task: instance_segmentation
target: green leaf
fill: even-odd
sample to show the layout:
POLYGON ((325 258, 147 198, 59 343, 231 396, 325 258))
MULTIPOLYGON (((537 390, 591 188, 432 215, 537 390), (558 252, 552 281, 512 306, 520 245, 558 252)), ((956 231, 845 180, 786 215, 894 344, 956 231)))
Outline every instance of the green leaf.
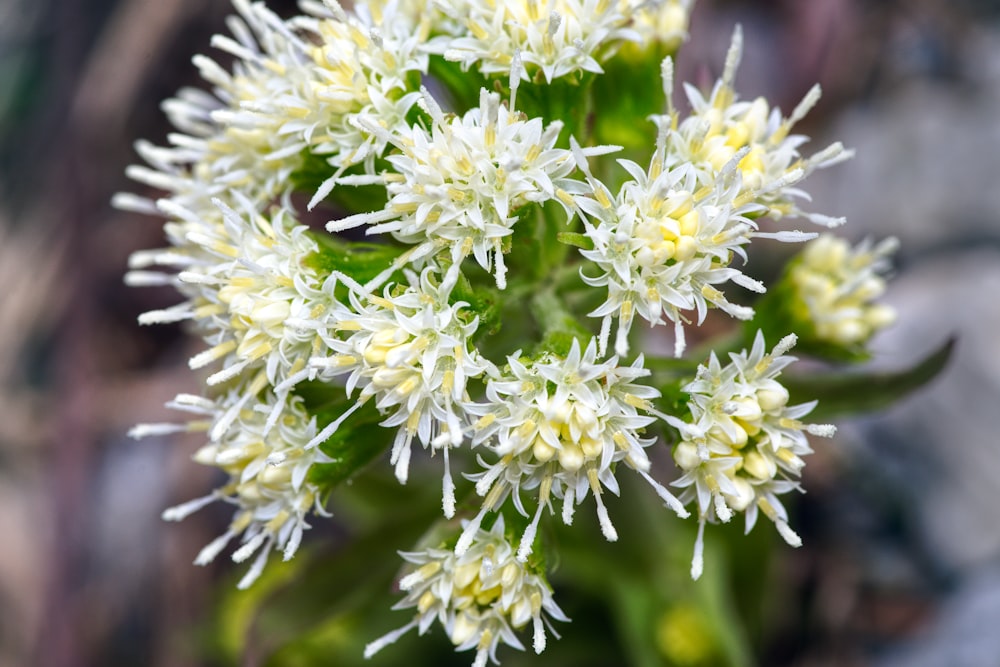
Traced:
POLYGON ((569 353, 574 340, 579 341, 581 348, 586 346, 592 335, 574 316, 566 307, 561 298, 551 290, 543 290, 536 293, 531 300, 530 307, 533 316, 543 334, 543 338, 535 353, 549 351, 564 357, 569 353))
MULTIPOLYGON (((383 418, 370 400, 353 415, 327 440, 320 445, 321 450, 333 461, 313 465, 309 472, 309 480, 326 489, 330 489, 350 478, 382 454, 388 448, 395 430, 379 426, 383 418)), ((340 404, 315 412, 320 429, 342 415, 349 405, 340 404)))
MULTIPOLYGON (((381 210, 387 201, 386 187, 379 184, 357 186, 349 185, 337 185, 331 192, 326 201, 350 213, 357 213, 381 210)), ((291 174, 290 179, 295 190, 312 196, 327 179, 334 175, 336 169, 329 164, 325 156, 314 154, 305 149, 301 154, 302 164, 291 174)), ((345 171, 344 176, 366 174, 363 164, 353 166, 345 171)), ((383 159, 376 162, 375 174, 390 166, 383 159)))
POLYGON ((479 284, 473 285, 465 275, 461 272, 460 277, 451 294, 451 302, 465 301, 468 305, 468 309, 474 312, 479 318, 479 325, 473 339, 474 344, 484 337, 486 338, 494 336, 501 328, 501 321, 500 314, 503 302, 502 293, 490 285, 479 284))
POLYGON ((558 241, 564 244, 580 248, 586 250, 594 250, 594 245, 593 241, 591 238, 584 234, 572 232, 560 232, 557 236, 558 241))
POLYGON ((934 379, 946 366, 954 350, 956 339, 950 338, 937 349, 912 367, 904 370, 887 372, 833 372, 797 375, 791 374, 783 375, 781 380, 796 402, 819 400, 818 407, 808 416, 812 420, 826 420, 841 416, 873 411, 886 407, 934 379))
POLYGON ((327 276, 336 271, 347 275, 361 283, 369 281, 391 265, 405 250, 395 245, 358 242, 348 242, 328 234, 313 232, 310 236, 319 244, 319 250, 306 258, 305 264, 323 276, 327 276))
POLYGON ((443 85, 447 92, 453 109, 460 115, 472 108, 478 107, 481 88, 486 88, 490 90, 494 90, 494 84, 473 68, 464 71, 460 63, 446 60, 440 56, 430 56, 429 61, 429 73, 431 78, 443 85))
POLYGON ((557 120, 565 124, 558 145, 568 148, 570 135, 575 136, 579 141, 584 141, 588 135, 587 125, 591 115, 589 91, 596 78, 593 73, 580 71, 570 73, 547 84, 539 69, 530 82, 522 82, 519 87, 516 101, 517 109, 530 118, 542 117, 547 125, 557 120))

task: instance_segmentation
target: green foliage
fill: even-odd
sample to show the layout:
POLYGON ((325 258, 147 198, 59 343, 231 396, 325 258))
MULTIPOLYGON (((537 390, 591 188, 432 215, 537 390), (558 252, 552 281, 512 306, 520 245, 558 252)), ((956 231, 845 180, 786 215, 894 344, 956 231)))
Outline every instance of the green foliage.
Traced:
MULTIPOLYGON (((388 198, 384 185, 373 184, 360 186, 348 185, 339 185, 333 188, 326 201, 328 205, 352 213, 375 211, 383 207, 388 198)), ((291 186, 297 191, 311 197, 334 172, 326 157, 304 150, 301 154, 301 164, 290 176, 291 186)), ((344 176, 364 174, 363 165, 355 165, 344 172, 344 176)), ((384 162, 380 162, 380 169, 386 166, 384 162)))
MULTIPOLYGON (((323 277, 336 272, 344 274, 363 284, 374 278, 397 260, 404 250, 396 245, 356 242, 350 242, 329 234, 321 233, 314 233, 310 236, 316 241, 319 247, 318 251, 309 256, 306 261, 307 265, 323 277)), ((402 276, 401 272, 394 275, 394 281, 398 282, 402 276)), ((343 295, 338 292, 338 299, 343 295)))
POLYGON ((956 345, 956 339, 951 338, 911 367, 897 371, 844 371, 795 374, 790 372, 782 377, 782 381, 796 402, 819 400, 818 405, 810 415, 811 420, 825 420, 882 409, 898 401, 910 393, 928 384, 946 368, 956 345))

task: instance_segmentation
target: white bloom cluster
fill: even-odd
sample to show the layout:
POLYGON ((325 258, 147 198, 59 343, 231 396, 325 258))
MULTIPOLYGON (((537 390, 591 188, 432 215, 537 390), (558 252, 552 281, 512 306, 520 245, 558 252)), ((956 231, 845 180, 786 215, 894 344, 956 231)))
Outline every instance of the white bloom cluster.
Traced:
POLYGON ((771 217, 803 216, 815 223, 831 226, 842 224, 844 219, 800 211, 795 199, 809 198, 807 194, 794 186, 814 170, 838 163, 854 155, 837 142, 807 158, 802 157, 798 149, 809 138, 790 133, 795 124, 804 117, 820 98, 820 87, 814 85, 788 118, 783 118, 779 109, 771 108, 762 96, 752 101, 740 101, 734 87, 734 79, 742 54, 742 31, 737 27, 726 60, 723 75, 716 83, 707 99, 692 85, 684 85, 692 111, 682 122, 674 108, 667 81, 668 114, 652 118, 662 128, 669 128, 668 166, 691 165, 697 174, 699 186, 713 187, 718 176, 732 160, 737 159, 741 178, 741 187, 747 199, 763 205, 771 217))
POLYGON ((169 406, 195 414, 201 418, 185 424, 149 424, 136 426, 131 433, 136 438, 178 431, 209 432, 209 442, 200 448, 192 458, 200 464, 219 468, 229 475, 229 482, 208 495, 166 510, 163 515, 166 520, 180 520, 218 499, 234 505, 237 510, 226 532, 203 548, 194 561, 201 566, 210 563, 234 538, 241 537, 241 545, 232 555, 234 561, 243 562, 257 552, 257 557, 239 584, 239 588, 247 588, 259 577, 272 550, 282 549, 285 561, 294 555, 301 541, 303 530, 309 527, 305 519, 310 510, 328 517, 320 502, 320 490, 307 480, 310 466, 329 461, 319 450, 306 447, 317 431, 315 419, 310 419, 297 401, 289 402, 274 429, 265 426, 270 409, 264 404, 240 412, 234 423, 219 435, 213 435, 220 420, 226 419, 231 405, 241 399, 235 390, 214 401, 182 393, 169 406))
MULTIPOLYGON (((450 474, 448 449, 462 444, 468 420, 467 413, 471 403, 467 390, 467 381, 494 369, 491 364, 470 347, 470 339, 478 327, 478 318, 467 312, 465 302, 449 303, 451 285, 437 285, 435 267, 427 267, 418 278, 410 273, 410 286, 404 289, 386 288, 382 296, 359 294, 360 286, 350 293, 351 308, 342 308, 335 330, 349 335, 345 338, 326 333, 322 334, 333 355, 313 358, 310 365, 325 379, 348 375, 346 386, 349 393, 360 387, 356 408, 374 396, 376 407, 389 416, 382 425, 398 428, 391 454, 397 477, 403 483, 407 479, 412 439, 416 437, 424 448, 432 447, 444 455, 443 508, 448 518, 454 514, 454 485, 450 474)), ((312 444, 317 444, 330 436, 339 425, 339 420, 319 433, 312 444)))
MULTIPOLYGON (((614 350, 623 356, 628 350, 628 336, 636 314, 653 325, 672 321, 675 329, 675 355, 680 356, 685 349, 684 311, 695 310, 700 325, 710 305, 740 319, 751 319, 754 310, 731 303, 717 286, 730 280, 757 293, 766 288, 731 265, 737 257, 746 262, 745 246, 755 237, 797 242, 814 238, 816 234, 794 231, 760 232, 754 220, 765 213, 774 217, 801 214, 789 198, 805 194, 791 187, 813 169, 850 157, 838 143, 808 161, 800 158, 797 148, 806 137, 787 135, 790 128, 816 100, 817 90, 785 121, 776 110, 768 116, 766 104, 762 99, 749 103, 736 102, 731 83, 740 57, 742 40, 738 29, 728 56, 725 73, 707 101, 691 86, 686 87, 694 110, 691 116, 678 125, 677 111, 652 118, 660 130, 648 170, 627 159, 618 161, 632 178, 624 182, 616 196, 591 173, 582 154, 575 157, 587 176, 588 187, 574 189, 574 200, 593 248, 581 250, 584 257, 593 261, 601 273, 582 276, 589 285, 608 287, 608 298, 589 315, 603 318, 600 340, 602 353, 606 348, 613 319, 619 319, 614 350)), ((669 103, 673 84, 673 63, 668 57, 662 67, 663 88, 669 103)), ((808 214, 810 220, 832 225, 840 222, 817 214, 808 214)))
MULTIPOLYGON (((422 99, 432 121, 429 130, 416 125, 385 137, 400 151, 386 158, 395 170, 383 177, 390 198, 382 211, 359 214, 327 224, 330 232, 367 224, 366 234, 390 233, 399 241, 417 245, 403 257, 415 264, 447 247, 454 272, 470 253, 483 268, 494 273, 498 288, 506 287, 506 268, 503 260, 504 246, 519 218, 516 212, 527 204, 556 200, 558 190, 576 183, 566 178, 576 168, 571 151, 555 147, 563 125, 558 120, 544 126, 541 118, 528 119, 512 110, 518 82, 513 78, 510 108, 502 105, 500 95, 481 90, 479 106, 460 117, 446 115, 426 90, 422 99)), ((587 155, 600 154, 604 149, 588 149, 587 155)))
POLYGON ((713 351, 707 365, 699 366, 695 380, 682 388, 690 395, 689 407, 691 414, 689 423, 676 423, 684 439, 674 448, 674 460, 685 474, 672 484, 685 490, 680 499, 685 502, 695 499, 699 518, 699 529, 691 575, 699 577, 702 570, 703 529, 707 521, 730 521, 734 512, 745 512, 747 532, 755 525, 759 510, 772 521, 783 538, 792 546, 799 546, 801 541, 788 525, 788 516, 777 495, 799 489, 798 478, 804 465, 803 456, 811 453, 805 433, 830 438, 836 429, 830 425, 805 424, 800 420, 814 408, 815 402, 788 406, 789 392, 775 379, 795 358, 784 354, 797 342, 794 335, 786 336, 768 353, 762 335, 758 333, 751 350, 731 355, 731 362, 723 367, 713 351))
POLYGON ((551 588, 536 568, 515 558, 513 546, 506 537, 503 517, 499 516, 490 531, 474 528, 470 547, 461 555, 456 555, 453 549, 441 547, 400 554, 416 568, 400 580, 399 587, 407 594, 393 609, 416 608, 417 613, 411 622, 366 646, 365 656, 369 657, 415 627, 423 635, 437 619, 459 651, 475 649, 477 653, 472 667, 485 667, 488 658, 497 663, 496 650, 501 643, 523 650, 523 646, 514 632, 531 622, 533 626, 533 649, 540 654, 546 646, 545 625, 552 619, 565 622, 569 620, 553 599, 551 588))
POLYGON ((672 49, 677 47, 686 38, 693 0, 645 0, 637 3, 633 0, 619 0, 625 11, 629 5, 633 6, 631 28, 639 34, 642 44, 661 43, 672 49))
MULTIPOLYGON (((184 91, 164 106, 176 128, 163 147, 137 145, 148 166, 131 167, 131 177, 164 193, 159 200, 122 194, 117 205, 165 217, 168 248, 134 253, 126 281, 136 285, 174 285, 185 301, 139 317, 144 324, 188 321, 208 345, 189 364, 207 371, 207 398, 182 394, 171 405, 199 416, 190 423, 136 426, 135 437, 189 431, 208 433, 194 459, 230 476, 222 488, 164 513, 177 520, 217 499, 237 507, 227 531, 203 549, 195 562, 206 564, 236 539, 235 561, 256 557, 240 587, 258 578, 272 550, 294 555, 310 512, 324 513, 320 498, 385 449, 399 483, 408 482, 413 444, 443 459, 442 506, 454 534, 452 539, 403 557, 415 567, 399 583, 406 596, 395 608, 416 609, 413 621, 367 646, 368 657, 413 628, 423 634, 438 620, 458 650, 476 649, 475 667, 493 660, 501 643, 522 648, 516 632, 531 622, 536 652, 544 650, 548 621, 565 619, 542 572, 544 521, 558 514, 566 525, 590 495, 605 539, 618 540, 604 493, 620 494, 618 471, 633 470, 682 518, 693 500, 700 520, 693 575, 700 575, 704 525, 744 511, 748 531, 762 512, 790 544, 799 543, 778 496, 797 487, 809 434, 830 435, 833 428, 802 423, 813 404, 794 405, 776 377, 789 362, 792 335, 767 354, 762 336, 724 366, 713 353, 689 383, 690 365, 666 359, 626 358, 633 321, 674 325, 676 357, 685 350, 684 325, 703 322, 712 307, 743 320, 755 314, 722 292, 728 282, 759 293, 765 286, 742 272, 752 240, 804 241, 816 234, 760 231, 758 218, 800 216, 825 225, 840 221, 798 210, 799 183, 809 172, 849 156, 838 143, 809 158, 798 151, 806 139, 790 132, 819 96, 816 88, 787 119, 762 99, 740 102, 732 86, 742 47, 737 30, 722 76, 708 96, 687 85, 692 114, 682 120, 672 102, 673 60, 661 63, 662 93, 643 79, 685 37, 692 0, 359 0, 347 11, 334 0, 303 0, 305 15, 283 20, 259 2, 233 0, 238 14, 213 44, 235 60, 230 70, 201 55, 194 60, 213 92, 184 91), (672 456, 682 470, 679 498, 654 479, 649 454, 658 421, 682 434, 672 456), (665 99, 667 112, 651 117, 659 133, 651 148, 640 133, 619 132, 624 147, 598 145, 605 134, 592 116, 604 109, 624 116, 601 121, 634 123, 665 99), (605 66, 623 79, 621 103, 603 105, 592 79, 605 66), (473 483, 478 512, 457 504, 453 464, 473 483), (680 386, 689 396, 687 420, 663 412, 680 386), (328 203, 327 231, 308 228, 305 211, 328 203), (607 157, 622 149, 643 162, 607 157), (361 234, 378 237, 379 244, 354 241, 361 234)), ((822 337, 858 344, 889 318, 875 305, 891 243, 856 248, 825 238, 809 247, 788 275, 822 337)))
POLYGON ((432 42, 432 47, 447 59, 459 62, 465 70, 474 65, 484 74, 506 74, 511 70, 514 54, 518 53, 526 66, 519 75, 527 82, 540 72, 547 83, 574 72, 602 72, 600 60, 611 55, 623 40, 636 40, 640 37, 627 27, 631 8, 613 0, 508 0, 501 2, 486 0, 435 0, 433 5, 463 28, 461 33, 447 35, 432 42))
POLYGON ((798 299, 806 308, 808 322, 813 326, 815 335, 820 340, 843 346, 855 346, 865 342, 877 331, 895 321, 895 313, 890 306, 872 303, 885 292, 885 282, 883 275, 890 269, 889 256, 899 247, 896 238, 888 238, 875 245, 868 239, 853 248, 844 240, 831 235, 823 235, 805 247, 798 260, 791 265, 789 277, 798 299))
POLYGON ((656 389, 633 382, 649 373, 642 365, 641 357, 629 367, 619 366, 617 356, 598 364, 596 343, 593 339, 582 354, 576 339, 565 359, 549 354, 535 360, 522 361, 517 353, 508 358, 509 373, 487 383, 487 403, 473 408, 484 414, 475 425, 477 431, 474 441, 489 450, 499 459, 476 476, 478 495, 486 497, 479 513, 467 526, 455 550, 460 555, 469 547, 482 519, 489 510, 497 510, 509 495, 522 515, 529 516, 522 504, 521 491, 537 491, 537 508, 519 543, 518 558, 523 561, 531 554, 540 516, 551 507, 552 498, 562 498, 562 520, 569 525, 576 505, 593 493, 602 530, 609 542, 618 538, 601 496, 605 490, 619 494, 614 468, 620 461, 643 476, 680 516, 688 515, 679 502, 649 475, 650 462, 644 451, 656 439, 639 437, 642 429, 654 422, 652 400, 660 395, 656 389))
MULTIPOLYGON (((751 205, 737 206, 740 184, 739 173, 731 163, 711 188, 702 189, 691 165, 667 166, 665 136, 662 132, 648 171, 628 160, 619 161, 633 179, 625 182, 616 196, 588 172, 589 191, 575 198, 594 249, 580 251, 583 256, 593 261, 601 273, 582 277, 591 286, 607 286, 608 298, 589 315, 603 318, 600 340, 601 353, 606 349, 613 318, 619 320, 614 350, 621 355, 628 353, 628 336, 635 314, 654 325, 670 321, 675 323, 675 352, 678 357, 684 351, 683 311, 695 310, 700 325, 710 304, 739 319, 750 319, 753 310, 731 303, 715 285, 731 281, 759 293, 764 286, 730 265, 736 257, 747 258, 743 248, 756 234, 756 224, 746 216, 760 209, 751 205)), ((778 237, 795 241, 799 237, 778 237)))
POLYGON ((294 383, 306 377, 308 359, 319 352, 322 342, 314 330, 292 327, 288 322, 303 319, 325 322, 333 313, 335 277, 321 278, 305 261, 318 247, 307 235, 307 227, 297 224, 287 207, 277 209, 269 219, 259 214, 243 199, 245 217, 216 199, 223 220, 215 225, 176 205, 163 203, 186 227, 187 248, 135 252, 130 261, 133 271, 125 278, 133 284, 174 283, 189 300, 170 308, 143 313, 138 320, 144 324, 192 320, 210 347, 191 358, 190 367, 198 369, 221 361, 222 368, 207 378, 209 387, 240 377, 246 378, 244 396, 231 407, 228 419, 220 421, 217 430, 225 430, 240 409, 266 386, 277 387, 278 398, 268 423, 273 424, 294 383), (175 274, 147 271, 152 264, 181 270, 175 274))
MULTIPOLYGON (((402 124, 416 94, 408 89, 408 74, 427 71, 426 55, 419 49, 420 41, 393 12, 379 13, 384 22, 374 26, 366 16, 316 8, 327 16, 305 16, 285 22, 260 3, 233 0, 240 17, 231 17, 230 25, 234 38, 217 35, 212 44, 236 58, 232 74, 204 55, 194 59, 204 79, 214 86, 214 95, 189 88, 163 106, 179 131, 169 136, 171 147, 157 147, 141 141, 136 148, 151 167, 133 166, 128 175, 139 181, 171 193, 171 201, 200 215, 213 210, 210 199, 227 197, 236 190, 259 205, 290 189, 289 177, 301 164, 304 150, 325 158, 339 172, 362 161, 370 171, 374 158, 386 149, 384 142, 364 129, 363 119, 386 128, 402 124)), ((116 200, 120 206, 156 212, 150 201, 122 195, 116 200)), ((313 204, 327 195, 335 180, 330 178, 313 198, 313 204)))

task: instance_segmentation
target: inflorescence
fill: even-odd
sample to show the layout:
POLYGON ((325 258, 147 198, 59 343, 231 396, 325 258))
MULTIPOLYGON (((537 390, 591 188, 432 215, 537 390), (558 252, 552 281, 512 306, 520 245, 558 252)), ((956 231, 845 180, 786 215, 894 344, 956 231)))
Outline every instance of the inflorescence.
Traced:
MULTIPOLYGON (((673 54, 686 37, 690 0, 357 1, 349 11, 332 0, 303 2, 304 15, 283 20, 261 3, 236 0, 230 35, 211 42, 234 62, 229 69, 202 55, 193 59, 209 90, 185 89, 163 106, 175 129, 164 146, 136 144, 145 165, 129 167, 129 176, 159 194, 117 196, 118 207, 165 218, 166 248, 135 252, 126 281, 136 285, 174 285, 184 301, 140 316, 143 325, 187 321, 206 344, 189 365, 206 371, 204 395, 179 395, 170 406, 195 415, 190 422, 139 425, 134 437, 198 431, 206 440, 193 459, 228 475, 224 486, 163 513, 175 521, 217 500, 234 506, 232 523, 194 561, 208 564, 234 540, 233 561, 254 560, 238 586, 251 586, 275 549, 292 558, 312 515, 325 516, 331 476, 313 475, 325 465, 342 481, 386 450, 398 482, 408 483, 413 455, 440 456, 445 538, 407 554, 398 608, 414 611, 411 622, 368 645, 368 657, 414 627, 423 635, 437 620, 458 650, 476 650, 475 666, 494 660, 500 644, 523 648, 517 631, 531 624, 534 650, 541 653, 553 621, 567 621, 546 578, 541 524, 553 515, 569 526, 578 506, 590 506, 607 541, 619 537, 604 497, 619 494, 622 471, 640 476, 679 518, 695 514, 699 526, 691 575, 701 575, 704 526, 744 513, 748 531, 762 513, 790 545, 800 545, 780 498, 798 487, 811 436, 832 436, 834 427, 804 422, 814 403, 794 404, 779 378, 797 338, 791 329, 771 349, 753 324, 745 348, 684 364, 686 334, 714 310, 747 322, 760 315, 730 283, 759 294, 766 287, 746 272, 752 244, 759 239, 801 243, 818 235, 788 227, 791 219, 833 228, 843 220, 801 210, 807 175, 851 156, 839 143, 806 156, 794 127, 819 99, 818 86, 787 117, 762 98, 740 100, 735 84, 743 37, 737 28, 720 78, 707 93, 685 84, 687 113, 674 104, 673 54), (649 115, 619 121, 647 125, 649 141, 637 146, 609 146, 591 133, 593 115, 610 112, 591 94, 593 82, 616 60, 655 59, 661 81, 622 82, 622 94, 642 95, 649 115), (636 318, 673 338, 676 374, 661 376, 641 353, 636 318), (386 435, 367 456, 337 454, 360 447, 351 430, 373 416, 386 435), (680 474, 657 469, 649 454, 666 441, 680 474), (327 216, 326 232, 305 224, 307 210, 327 216), (320 410, 304 387, 324 387, 328 399, 320 410)), ((882 293, 892 241, 856 248, 828 234, 809 244, 783 279, 806 336, 856 348, 893 319, 891 310, 872 301, 882 293)))

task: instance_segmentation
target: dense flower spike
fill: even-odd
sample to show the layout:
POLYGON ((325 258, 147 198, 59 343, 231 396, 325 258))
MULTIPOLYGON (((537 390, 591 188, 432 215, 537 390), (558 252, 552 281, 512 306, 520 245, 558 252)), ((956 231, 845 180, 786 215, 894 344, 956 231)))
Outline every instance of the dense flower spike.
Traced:
POLYGON ((523 645, 514 633, 531 622, 533 627, 533 649, 540 654, 546 647, 545 625, 552 619, 565 622, 570 621, 555 602, 543 572, 538 567, 515 558, 514 549, 506 537, 503 517, 499 516, 490 531, 477 528, 473 531, 470 546, 460 557, 451 549, 440 547, 400 554, 413 566, 412 571, 400 580, 399 587, 407 594, 393 609, 416 608, 417 613, 410 623, 369 644, 364 651, 368 658, 413 628, 424 634, 436 620, 443 626, 458 651, 476 649, 473 667, 485 667, 488 658, 497 664, 496 651, 501 643, 523 650, 523 645))
POLYGON ((754 526, 759 511, 773 521, 782 537, 792 546, 799 546, 801 541, 788 525, 787 513, 777 496, 800 487, 797 480, 804 465, 803 457, 811 452, 805 433, 830 438, 836 429, 829 425, 805 424, 800 420, 814 408, 816 402, 788 406, 789 392, 775 379, 795 358, 784 354, 795 344, 795 335, 789 335, 767 353, 762 335, 758 333, 751 350, 731 355, 731 362, 723 367, 713 351, 707 365, 699 366, 695 380, 682 388, 689 395, 690 422, 679 425, 683 439, 674 449, 674 460, 685 473, 673 485, 685 489, 681 501, 696 500, 700 525, 691 575, 696 578, 701 575, 703 528, 707 521, 729 521, 734 512, 745 511, 747 532, 754 526))
POLYGON ((509 495, 520 513, 526 515, 520 492, 537 490, 537 507, 518 547, 518 558, 523 561, 531 553, 539 520, 554 498, 562 498, 562 520, 569 525, 575 508, 592 492, 604 536, 611 542, 618 538, 601 496, 606 490, 618 495, 619 486, 615 476, 615 464, 621 462, 644 477, 681 517, 687 514, 678 501, 649 475, 650 461, 643 450, 656 440, 640 437, 640 431, 655 421, 651 400, 660 395, 656 389, 633 382, 649 374, 639 357, 630 367, 620 367, 616 356, 603 363, 596 363, 597 347, 593 339, 582 353, 576 339, 565 359, 549 354, 535 360, 522 360, 518 354, 508 357, 509 375, 488 382, 486 404, 472 408, 484 414, 476 424, 476 442, 484 445, 499 459, 477 475, 477 492, 485 498, 482 509, 466 529, 455 550, 463 554, 486 512, 497 509, 509 495))
MULTIPOLYGON (((627 355, 634 321, 673 325, 677 358, 685 352, 685 328, 702 324, 711 308, 748 321, 755 309, 728 292, 728 282, 760 294, 766 287, 743 272, 759 238, 801 242, 817 235, 786 229, 769 233, 761 219, 800 216, 831 227, 841 220, 799 210, 806 175, 851 155, 839 143, 806 158, 793 128, 820 96, 816 87, 787 118, 765 100, 741 101, 733 87, 743 38, 736 30, 721 78, 707 94, 685 85, 692 112, 683 118, 673 102, 673 54, 685 39, 693 0, 358 0, 346 9, 335 0, 302 0, 302 15, 283 19, 259 2, 235 0, 229 33, 211 41, 232 64, 228 69, 203 55, 194 62, 211 91, 184 90, 163 106, 175 128, 162 147, 137 143, 144 165, 127 172, 161 196, 119 195, 116 205, 165 218, 166 248, 134 253, 126 279, 132 285, 173 285, 184 301, 140 316, 142 324, 186 322, 206 343, 189 364, 205 374, 203 391, 179 395, 171 406, 196 414, 194 422, 136 426, 134 437, 204 431, 208 439, 194 459, 230 476, 222 488, 164 513, 177 520, 218 499, 237 509, 228 528, 196 557, 204 565, 236 540, 235 561, 255 558, 239 587, 253 583, 275 548, 292 558, 312 513, 324 514, 321 501, 386 451, 398 482, 424 483, 424 469, 410 465, 414 443, 443 462, 440 529, 453 535, 403 557, 414 567, 399 583, 412 622, 367 645, 367 657, 415 627, 422 635, 438 620, 458 650, 475 649, 475 667, 495 659, 501 643, 521 648, 517 632, 531 623, 536 652, 544 650, 550 620, 565 620, 544 577, 546 521, 571 524, 576 509, 592 495, 599 525, 609 543, 619 539, 604 493, 620 494, 618 472, 633 470, 681 518, 691 502, 700 522, 692 574, 701 574, 704 526, 744 512, 748 531, 762 512, 789 544, 799 544, 779 497, 798 486, 810 435, 829 436, 834 427, 802 423, 814 404, 797 405, 778 379, 796 335, 788 335, 768 354, 762 336, 724 365, 713 351, 691 381, 692 363, 643 354, 627 355), (679 498, 653 478, 658 427, 679 435, 672 449, 679 498), (451 469, 475 486, 462 503, 451 469), (321 204, 327 226, 320 230, 308 211, 321 204), (597 79, 605 65, 616 79, 610 87, 597 79)), ((759 306, 753 329, 803 335, 803 350, 861 358, 870 335, 891 320, 891 311, 871 302, 882 293, 892 241, 857 246, 825 236, 807 247, 759 306)))
MULTIPOLYGON (((235 538, 240 537, 241 545, 233 554, 233 561, 242 562, 257 553, 257 557, 239 584, 240 589, 248 587, 259 577, 273 548, 282 550, 284 559, 288 560, 294 555, 301 541, 303 530, 309 528, 306 517, 312 510, 322 516, 328 516, 320 503, 318 487, 307 480, 310 466, 329 460, 319 449, 306 447, 316 434, 316 423, 305 412, 297 400, 286 406, 282 418, 273 430, 264 427, 270 410, 266 404, 240 412, 236 421, 220 436, 212 438, 194 454, 194 460, 203 465, 218 467, 229 475, 229 482, 208 495, 166 510, 163 515, 166 520, 180 520, 217 499, 235 505, 236 511, 226 532, 201 550, 194 562, 200 565, 208 564, 235 538)), ((214 426, 227 415, 231 406, 242 399, 238 388, 215 400, 189 395, 179 395, 169 406, 190 412, 202 418, 185 424, 148 424, 135 427, 131 433, 135 438, 178 431, 215 431, 214 426)))
POLYGON ((888 238, 875 245, 868 239, 852 249, 845 240, 829 235, 824 235, 806 246, 800 257, 790 268, 789 279, 800 303, 804 305, 807 313, 803 325, 811 327, 816 338, 840 346, 851 347, 867 342, 875 332, 893 322, 896 315, 890 306, 872 303, 885 292, 885 282, 883 275, 890 269, 889 256, 899 247, 896 238, 888 238))

